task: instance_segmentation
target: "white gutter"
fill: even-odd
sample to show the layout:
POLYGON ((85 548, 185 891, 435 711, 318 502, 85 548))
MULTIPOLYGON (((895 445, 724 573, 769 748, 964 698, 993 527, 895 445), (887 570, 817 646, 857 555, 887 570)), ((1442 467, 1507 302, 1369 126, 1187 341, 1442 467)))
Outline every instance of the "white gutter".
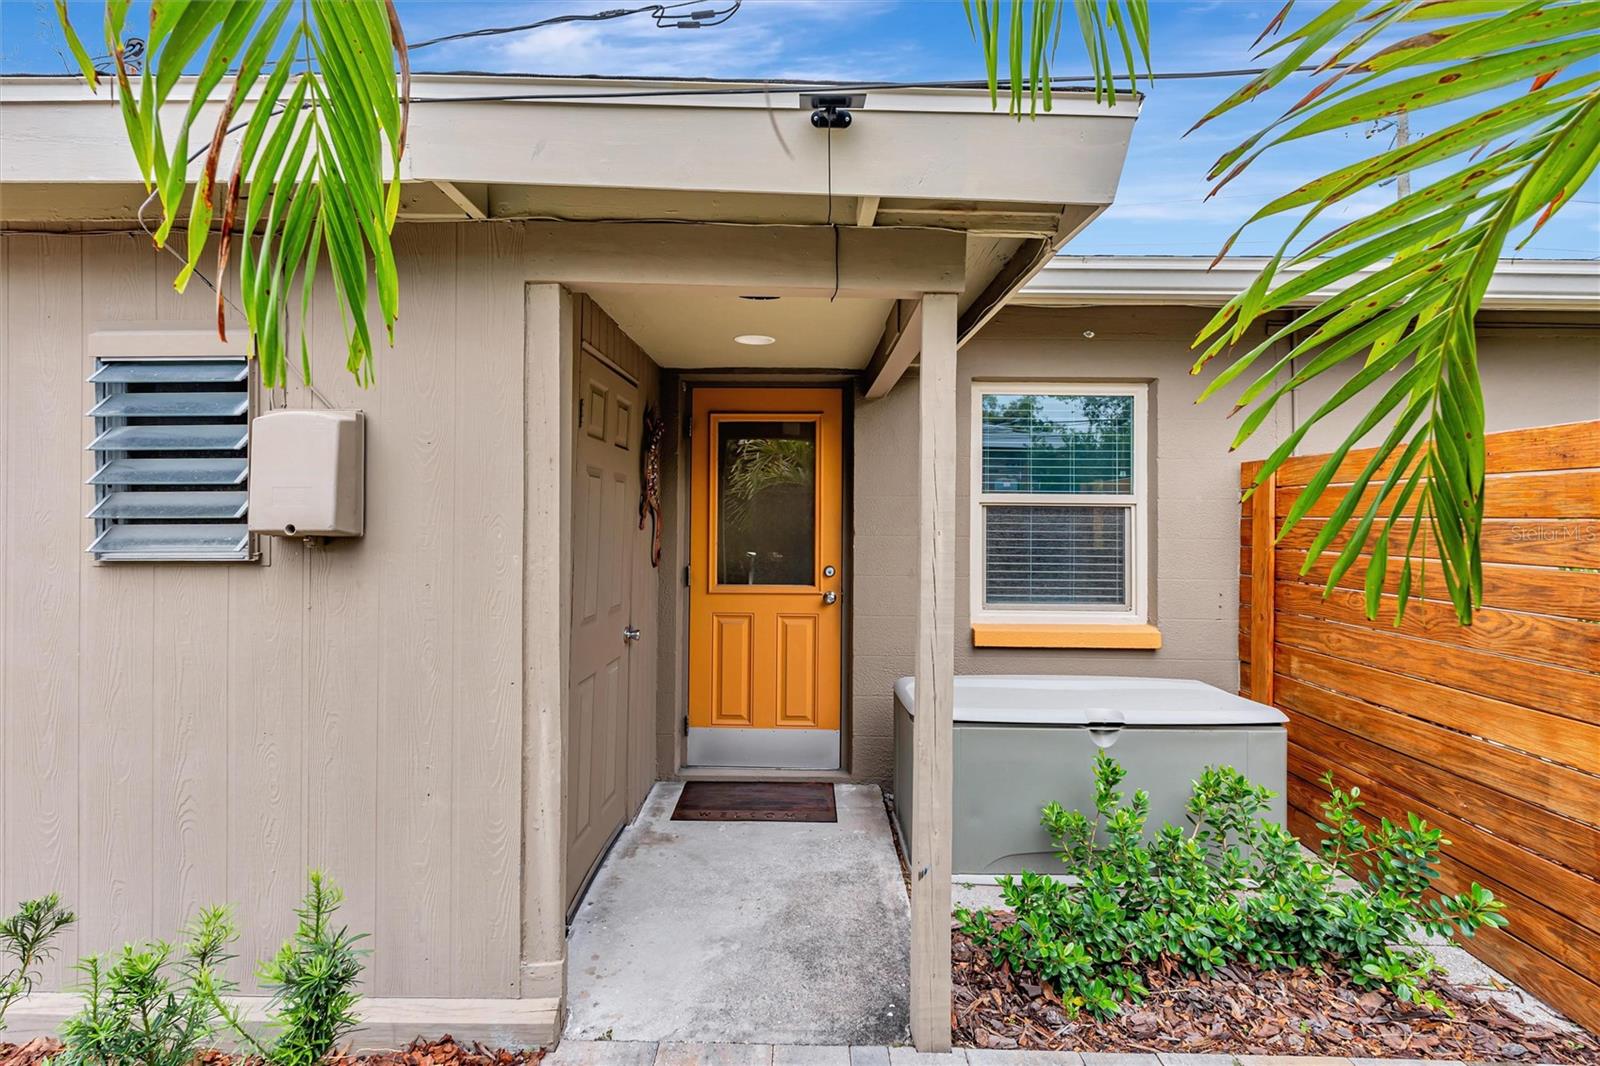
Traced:
MULTIPOLYGON (((1058 256, 1009 300, 1012 305, 1041 306, 1158 305, 1218 306, 1246 288, 1268 260, 1260 257, 1230 258, 1211 269, 1209 257, 1157 256, 1058 256)), ((1499 262, 1482 306, 1490 310, 1571 310, 1600 311, 1600 261, 1506 259, 1499 262)), ((1316 292, 1301 303, 1309 305, 1336 292, 1331 288, 1316 292)), ((1289 277, 1304 267, 1284 270, 1289 277)))

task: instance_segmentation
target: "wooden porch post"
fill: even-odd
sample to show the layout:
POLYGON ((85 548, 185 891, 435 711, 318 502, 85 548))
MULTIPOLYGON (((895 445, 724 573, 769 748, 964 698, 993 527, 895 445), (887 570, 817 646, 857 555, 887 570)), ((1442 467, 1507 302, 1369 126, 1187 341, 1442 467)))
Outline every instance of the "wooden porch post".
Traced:
POLYGON ((1276 472, 1259 485, 1251 498, 1251 564, 1250 697, 1261 703, 1272 705, 1274 696, 1275 606, 1275 506, 1276 472))
POLYGON ((956 463, 956 295, 930 292, 922 299, 919 394, 919 583, 912 774, 910 1030, 916 1047, 926 1053, 951 1049, 951 857, 956 463))
POLYGON ((553 1033, 559 1037, 565 985, 565 829, 563 821, 564 756, 563 713, 566 695, 571 557, 570 515, 575 334, 571 294, 557 284, 529 284, 525 293, 525 458, 523 706, 523 886, 520 997, 547 998, 558 1004, 553 1033))

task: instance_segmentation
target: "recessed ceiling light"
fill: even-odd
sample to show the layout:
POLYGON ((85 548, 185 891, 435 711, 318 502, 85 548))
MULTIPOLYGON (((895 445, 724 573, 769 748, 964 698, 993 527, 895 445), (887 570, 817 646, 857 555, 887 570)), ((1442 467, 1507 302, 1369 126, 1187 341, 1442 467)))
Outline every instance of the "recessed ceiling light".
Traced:
POLYGON ((736 342, 744 345, 759 346, 763 346, 775 343, 775 338, 771 336, 756 334, 746 334, 733 337, 736 342))

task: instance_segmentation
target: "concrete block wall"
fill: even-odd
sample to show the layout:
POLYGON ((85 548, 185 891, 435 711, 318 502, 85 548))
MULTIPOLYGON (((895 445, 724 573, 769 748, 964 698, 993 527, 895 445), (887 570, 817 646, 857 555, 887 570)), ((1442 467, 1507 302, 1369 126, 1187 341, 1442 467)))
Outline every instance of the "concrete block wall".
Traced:
MULTIPOLYGON (((1194 402, 1212 373, 1192 377, 1190 341, 1211 314, 1207 309, 1160 307, 1008 308, 960 350, 958 374, 956 673, 962 674, 1035 673, 1185 677, 1235 690, 1238 682, 1238 482, 1240 461, 1262 458, 1338 386, 1330 377, 1285 400, 1244 448, 1228 451, 1238 422, 1228 418, 1236 388, 1198 405, 1194 402), (970 636, 969 558, 970 398, 973 380, 1146 382, 1150 387, 1151 522, 1150 583, 1151 620, 1162 632, 1163 648, 1153 651, 974 648, 970 636)), ((887 396, 855 407, 853 548, 855 561, 851 663, 853 772, 861 780, 887 782, 893 770, 893 681, 912 671, 917 598, 912 524, 916 519, 916 376, 914 370, 887 396)), ((1600 417, 1600 340, 1594 316, 1499 312, 1479 321, 1480 355, 1491 431, 1600 417)), ((1352 421, 1345 415, 1313 428, 1300 451, 1314 454, 1340 442, 1352 421)))

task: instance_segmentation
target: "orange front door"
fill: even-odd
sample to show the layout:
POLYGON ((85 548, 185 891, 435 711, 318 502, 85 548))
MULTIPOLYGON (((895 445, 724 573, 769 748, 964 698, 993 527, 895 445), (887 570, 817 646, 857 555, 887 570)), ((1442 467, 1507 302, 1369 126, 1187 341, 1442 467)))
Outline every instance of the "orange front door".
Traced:
POLYGON ((688 763, 706 765, 827 769, 838 767, 841 688, 842 502, 842 392, 807 388, 701 388, 693 391, 691 588, 688 763))

